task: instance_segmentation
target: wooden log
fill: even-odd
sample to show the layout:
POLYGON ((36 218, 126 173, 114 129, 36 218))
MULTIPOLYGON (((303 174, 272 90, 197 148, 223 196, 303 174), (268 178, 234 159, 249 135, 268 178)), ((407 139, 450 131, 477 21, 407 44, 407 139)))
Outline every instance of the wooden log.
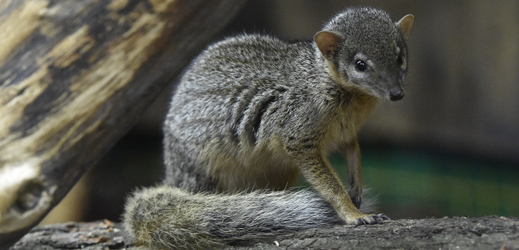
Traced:
POLYGON ((0 107, 0 249, 5 249, 38 223, 49 210, 60 201, 81 176, 131 128, 146 108, 157 95, 231 18, 243 4, 245 0, 113 0, 109 1, 89 0, 2 0, 0 4, 0 107))
MULTIPOLYGON (((485 216, 476 218, 457 217, 449 218, 405 219, 391 221, 382 224, 361 226, 343 225, 330 228, 315 228, 291 234, 280 235, 270 239, 263 239, 259 242, 243 242, 239 246, 224 248, 229 250, 304 249, 479 249, 483 250, 492 249, 519 249, 519 232, 517 228, 519 224, 519 218, 485 216)), ((99 221, 90 223, 73 223, 59 224, 37 227, 15 244, 11 250, 39 249, 58 250, 82 249, 86 250, 103 249, 116 249, 135 250, 142 249, 132 244, 132 240, 125 237, 122 225, 105 221, 99 221)))

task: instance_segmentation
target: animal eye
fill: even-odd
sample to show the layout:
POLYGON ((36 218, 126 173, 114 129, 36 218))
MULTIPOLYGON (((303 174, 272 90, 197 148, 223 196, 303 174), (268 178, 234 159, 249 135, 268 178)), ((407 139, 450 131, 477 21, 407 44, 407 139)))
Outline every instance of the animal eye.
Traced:
POLYGON ((364 61, 360 60, 358 60, 357 62, 356 60, 356 65, 355 67, 357 71, 362 72, 366 71, 368 66, 367 65, 364 61))

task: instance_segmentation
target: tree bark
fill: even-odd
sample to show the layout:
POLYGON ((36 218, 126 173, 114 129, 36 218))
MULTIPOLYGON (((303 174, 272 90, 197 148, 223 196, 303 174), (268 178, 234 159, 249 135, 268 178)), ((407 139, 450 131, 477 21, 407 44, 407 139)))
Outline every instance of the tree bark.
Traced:
POLYGON ((129 130, 156 96, 233 16, 246 0, 114 0, 108 1, 86 0, 4 0, 0 4, 0 32, 3 36, 0 42, 0 249, 5 249, 38 223, 49 210, 60 201, 81 176, 129 130))
MULTIPOLYGON (((355 226, 338 226, 331 228, 310 229, 293 234, 281 235, 273 239, 268 239, 261 243, 253 243, 237 247, 231 247, 227 249, 274 249, 364 249, 368 250, 375 249, 477 249, 485 250, 490 249, 515 250, 519 249, 519 218, 512 218, 491 216, 476 218, 467 218, 463 217, 418 219, 407 219, 390 221, 383 224, 355 226)), ((132 244, 131 240, 125 237, 122 225, 106 222, 78 223, 72 223, 60 224, 38 227, 34 229, 11 248, 11 250, 34 249, 46 249, 50 250, 67 249, 118 249, 137 250, 138 248, 132 244)))

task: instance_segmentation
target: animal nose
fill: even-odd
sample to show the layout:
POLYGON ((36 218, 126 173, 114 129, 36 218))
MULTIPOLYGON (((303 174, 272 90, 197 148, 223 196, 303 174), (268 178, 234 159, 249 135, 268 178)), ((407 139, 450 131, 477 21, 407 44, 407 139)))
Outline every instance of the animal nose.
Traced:
POLYGON ((401 100, 404 96, 404 90, 399 89, 397 90, 391 90, 390 93, 390 100, 393 101, 401 100))

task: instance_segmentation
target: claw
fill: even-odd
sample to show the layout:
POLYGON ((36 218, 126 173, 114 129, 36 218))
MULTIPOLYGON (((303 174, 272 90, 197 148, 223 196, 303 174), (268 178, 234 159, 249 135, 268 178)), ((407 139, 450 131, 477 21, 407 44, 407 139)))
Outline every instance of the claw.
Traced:
POLYGON ((355 222, 357 226, 358 225, 366 225, 383 223, 385 220, 389 220, 391 219, 387 216, 383 214, 373 214, 371 215, 366 215, 366 217, 361 218, 357 218, 355 222))
POLYGON ((383 214, 379 214, 379 218, 380 217, 384 220, 391 220, 389 217, 383 214))
POLYGON ((358 218, 356 221, 356 226, 363 225, 364 225, 368 224, 365 219, 361 218, 358 218))

